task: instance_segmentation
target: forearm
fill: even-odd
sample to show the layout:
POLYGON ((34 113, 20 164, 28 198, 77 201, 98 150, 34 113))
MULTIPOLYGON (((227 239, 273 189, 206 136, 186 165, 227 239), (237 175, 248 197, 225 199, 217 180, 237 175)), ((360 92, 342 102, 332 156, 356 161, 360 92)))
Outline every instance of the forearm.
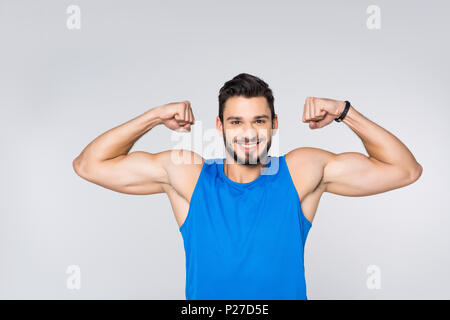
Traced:
POLYGON ((395 136, 380 126, 365 117, 351 106, 343 121, 347 125, 360 137, 370 157, 374 158, 382 162, 400 167, 406 170, 414 172, 422 169, 408 148, 395 136))
POLYGON ((74 161, 74 163, 90 163, 99 162, 115 158, 119 156, 128 154, 128 153, 137 140, 143 135, 157 125, 161 123, 158 114, 158 107, 156 107, 127 122, 109 130, 99 136, 90 143, 89 144, 74 161))

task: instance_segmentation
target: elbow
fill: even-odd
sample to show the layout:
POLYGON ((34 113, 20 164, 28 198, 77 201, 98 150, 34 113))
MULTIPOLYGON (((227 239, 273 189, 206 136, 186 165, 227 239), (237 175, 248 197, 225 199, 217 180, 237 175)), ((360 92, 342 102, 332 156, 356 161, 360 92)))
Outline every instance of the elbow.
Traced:
POLYGON ((86 161, 81 158, 81 156, 79 156, 73 160, 72 165, 73 169, 77 175, 78 175, 83 178, 84 178, 87 176, 86 171, 86 161))
POLYGON ((422 174, 423 170, 423 168, 418 162, 416 166, 412 171, 411 169, 410 176, 410 183, 412 183, 418 180, 422 174))

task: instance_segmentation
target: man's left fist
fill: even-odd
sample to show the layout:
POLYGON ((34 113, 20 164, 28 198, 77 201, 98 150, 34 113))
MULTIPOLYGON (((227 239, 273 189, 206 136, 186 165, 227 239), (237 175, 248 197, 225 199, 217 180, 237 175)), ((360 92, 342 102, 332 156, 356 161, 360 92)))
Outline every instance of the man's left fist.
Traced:
POLYGON ((314 129, 321 128, 327 125, 335 119, 339 117, 343 111, 345 107, 345 101, 340 101, 331 99, 323 98, 311 97, 307 97, 305 101, 304 109, 303 113, 302 122, 309 122, 310 129, 314 129))

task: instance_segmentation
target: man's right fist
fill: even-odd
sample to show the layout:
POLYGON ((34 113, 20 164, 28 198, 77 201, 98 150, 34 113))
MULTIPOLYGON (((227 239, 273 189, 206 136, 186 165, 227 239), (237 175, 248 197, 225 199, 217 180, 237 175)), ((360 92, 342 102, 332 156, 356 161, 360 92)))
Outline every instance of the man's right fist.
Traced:
POLYGON ((159 107, 159 111, 158 115, 164 125, 170 129, 177 131, 181 131, 190 132, 191 130, 190 126, 195 123, 195 119, 190 105, 190 102, 186 100, 182 102, 175 102, 164 105, 159 107))

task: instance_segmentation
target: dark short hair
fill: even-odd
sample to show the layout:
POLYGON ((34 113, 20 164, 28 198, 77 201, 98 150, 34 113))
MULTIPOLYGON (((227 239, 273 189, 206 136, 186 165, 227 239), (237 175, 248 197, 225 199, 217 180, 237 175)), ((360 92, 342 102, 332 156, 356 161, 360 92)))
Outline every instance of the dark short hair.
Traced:
POLYGON ((218 98, 219 102, 219 118, 223 124, 223 115, 225 104, 228 98, 235 96, 242 96, 248 98, 264 96, 268 103, 271 113, 272 121, 275 115, 274 106, 274 98, 271 90, 266 82, 259 78, 255 76, 245 73, 241 73, 225 83, 221 89, 220 89, 218 98))

